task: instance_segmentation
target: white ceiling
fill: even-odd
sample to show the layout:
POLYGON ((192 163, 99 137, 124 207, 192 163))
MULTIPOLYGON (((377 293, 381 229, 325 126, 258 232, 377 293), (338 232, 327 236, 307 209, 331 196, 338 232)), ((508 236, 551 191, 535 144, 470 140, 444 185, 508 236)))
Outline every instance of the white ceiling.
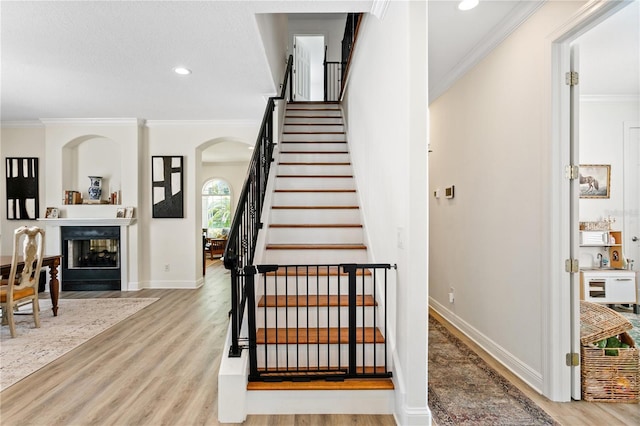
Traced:
MULTIPOLYGON (((266 96, 275 93, 254 15, 258 13, 333 13, 369 11, 380 6, 380 2, 371 0, 331 1, 303 0, 257 1, 0 1, 1 47, 1 121, 29 121, 44 118, 97 118, 132 117, 153 120, 261 120, 266 96), (177 76, 171 69, 179 64, 194 70, 190 76, 177 76)), ((482 0, 476 9, 466 12, 456 10, 457 0, 429 0, 429 74, 430 100, 434 99, 479 61, 544 2, 538 1, 482 0)), ((638 56, 626 55, 625 64, 614 62, 621 55, 613 55, 614 47, 634 48, 623 41, 638 41, 638 14, 636 1, 635 16, 629 6, 625 9, 630 17, 614 21, 617 15, 601 26, 604 36, 594 32, 585 35, 581 47, 585 65, 593 58, 591 67, 605 64, 612 70, 624 70, 637 75, 638 56), (633 27, 635 36, 623 36, 626 27, 633 27)), ((619 86, 621 79, 608 77, 608 90, 628 90, 619 86)), ((244 145, 234 151, 251 154, 244 145)), ((239 161, 235 155, 226 161, 239 161)), ((583 94, 591 90, 584 86, 583 94)))

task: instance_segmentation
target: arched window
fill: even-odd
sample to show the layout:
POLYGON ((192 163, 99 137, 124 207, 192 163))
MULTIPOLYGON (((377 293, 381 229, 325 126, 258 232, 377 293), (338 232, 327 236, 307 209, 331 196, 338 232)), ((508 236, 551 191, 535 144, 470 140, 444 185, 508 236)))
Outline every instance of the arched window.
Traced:
POLYGON ((230 187, 226 181, 219 179, 211 179, 204 183, 202 190, 202 225, 203 229, 207 229, 208 236, 215 238, 227 235, 231 222, 231 211, 230 207, 231 201, 230 187))

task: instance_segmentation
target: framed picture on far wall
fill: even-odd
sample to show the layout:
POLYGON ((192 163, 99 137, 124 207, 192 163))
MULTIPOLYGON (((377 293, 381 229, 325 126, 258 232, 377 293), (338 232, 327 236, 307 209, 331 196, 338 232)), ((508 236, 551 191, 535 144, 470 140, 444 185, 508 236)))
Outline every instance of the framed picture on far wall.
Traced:
POLYGON ((580 189, 579 198, 610 198, 610 175, 611 165, 579 165, 579 183, 580 189))
POLYGON ((183 197, 183 156, 152 156, 152 218, 184 218, 183 197))

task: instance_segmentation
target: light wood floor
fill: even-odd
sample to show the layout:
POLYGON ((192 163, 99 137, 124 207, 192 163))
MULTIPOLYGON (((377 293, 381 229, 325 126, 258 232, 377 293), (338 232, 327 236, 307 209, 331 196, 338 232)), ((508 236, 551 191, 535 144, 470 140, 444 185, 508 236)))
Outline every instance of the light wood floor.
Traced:
MULTIPOLYGON (((217 425, 217 375, 228 322, 229 298, 228 273, 218 260, 208 267, 204 286, 197 290, 144 290, 137 292, 62 292, 62 298, 128 297, 159 297, 160 300, 0 393, 0 422, 3 426, 16 425, 217 425)), ((483 357, 487 362, 504 375, 563 425, 640 425, 640 406, 636 404, 598 404, 582 402, 554 403, 539 395, 494 361, 456 331, 452 330, 483 357)), ((393 416, 317 415, 249 416, 245 425, 394 425, 393 416)))
MULTIPOLYGON (((217 425, 217 376, 228 324, 229 298, 229 274, 218 260, 208 267, 204 286, 197 290, 144 290, 137 292, 62 292, 62 298, 126 297, 160 297, 158 301, 0 393, 0 422, 1 426, 20 425, 180 425, 217 425)), ((290 415, 286 416, 249 416, 245 425, 395 425, 391 416, 313 415, 290 415)))

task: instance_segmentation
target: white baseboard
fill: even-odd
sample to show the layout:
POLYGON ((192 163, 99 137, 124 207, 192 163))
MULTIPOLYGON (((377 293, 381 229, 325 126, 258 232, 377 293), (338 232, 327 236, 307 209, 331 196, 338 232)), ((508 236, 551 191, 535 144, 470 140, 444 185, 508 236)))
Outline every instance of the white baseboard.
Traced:
POLYGON ((508 351, 486 336, 434 299, 429 297, 429 306, 469 338, 510 371, 521 379, 539 393, 542 393, 543 384, 542 375, 516 357, 508 351))

